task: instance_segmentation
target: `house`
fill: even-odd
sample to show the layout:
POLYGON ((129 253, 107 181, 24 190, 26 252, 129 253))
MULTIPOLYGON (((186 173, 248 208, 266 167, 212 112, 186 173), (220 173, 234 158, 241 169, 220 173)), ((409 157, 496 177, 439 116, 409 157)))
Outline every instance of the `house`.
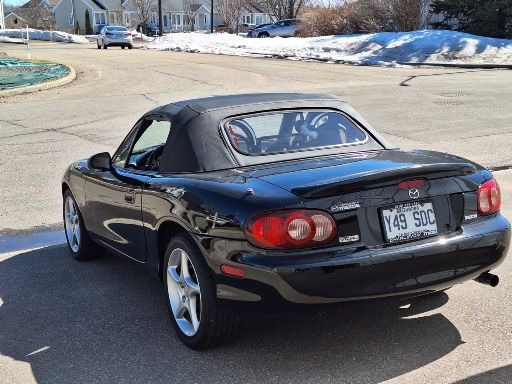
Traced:
MULTIPOLYGON (((68 32, 74 32, 77 23, 82 34, 85 32, 85 12, 88 10, 93 32, 97 33, 104 25, 122 25, 128 27, 135 28, 138 24, 137 12, 132 0, 60 0, 54 9, 56 29, 68 32)), ((177 31, 206 30, 210 29, 211 5, 210 0, 162 0, 162 24, 164 32, 177 31)), ((270 22, 272 17, 256 6, 248 5, 243 10, 240 22, 255 23, 270 22)), ((214 26, 224 23, 219 14, 214 8, 213 15, 213 22, 214 26)), ((151 13, 149 24, 158 25, 158 14, 154 6, 155 11, 151 13)), ((53 0, 36 0, 40 1, 55 1, 53 0)))
POLYGON ((24 19, 18 15, 13 12, 4 17, 5 28, 10 29, 20 29, 18 28, 24 27, 24 19))
POLYGON ((241 18, 240 23, 255 24, 257 25, 265 23, 270 23, 274 21, 273 18, 258 5, 253 3, 249 3, 248 5, 244 6, 241 18))
POLYGON ((104 25, 118 25, 131 26, 136 24, 135 12, 125 5, 130 1, 116 0, 60 0, 54 10, 56 27, 59 31, 74 32, 77 24, 82 34, 86 29, 86 11, 88 11, 92 32, 97 33, 104 25))

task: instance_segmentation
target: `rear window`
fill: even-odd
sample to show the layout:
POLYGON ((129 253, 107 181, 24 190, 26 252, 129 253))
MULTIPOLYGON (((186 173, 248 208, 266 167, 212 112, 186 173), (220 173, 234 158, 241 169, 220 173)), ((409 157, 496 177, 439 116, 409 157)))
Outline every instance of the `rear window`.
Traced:
POLYGON ((368 135, 347 116, 339 112, 329 111, 305 111, 292 111, 245 116, 229 120, 225 123, 224 127, 231 143, 235 150, 245 155, 260 155, 292 152, 317 148, 357 145, 367 143, 368 135))
POLYGON ((107 31, 112 32, 124 32, 128 31, 127 28, 123 27, 117 27, 113 26, 115 27, 107 27, 107 31))

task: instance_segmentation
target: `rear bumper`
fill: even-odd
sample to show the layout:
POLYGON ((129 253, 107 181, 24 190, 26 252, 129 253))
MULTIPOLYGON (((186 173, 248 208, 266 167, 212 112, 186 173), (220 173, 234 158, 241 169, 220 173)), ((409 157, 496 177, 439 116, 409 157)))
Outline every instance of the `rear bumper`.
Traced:
POLYGON ((482 273, 498 266, 505 259, 510 243, 510 224, 504 217, 499 215, 466 225, 459 231, 451 235, 383 248, 371 249, 360 247, 303 251, 299 253, 265 254, 249 246, 243 250, 234 250, 242 243, 225 240, 222 245, 217 240, 215 248, 228 250, 226 257, 219 257, 219 251, 209 255, 210 265, 216 273, 218 298, 229 304, 239 306, 243 303, 260 306, 291 304, 324 304, 351 300, 366 299, 400 295, 414 295, 444 289, 477 277, 482 273), (246 279, 236 279, 219 274, 221 264, 228 264, 242 268, 246 273, 246 279))
POLYGON ((133 40, 131 39, 113 39, 105 38, 104 41, 106 45, 111 46, 133 45, 133 40))

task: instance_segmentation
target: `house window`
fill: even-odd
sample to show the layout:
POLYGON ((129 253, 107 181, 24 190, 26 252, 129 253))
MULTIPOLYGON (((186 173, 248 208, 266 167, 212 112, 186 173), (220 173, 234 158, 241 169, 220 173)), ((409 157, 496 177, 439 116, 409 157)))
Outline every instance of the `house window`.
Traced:
POLYGON ((68 24, 70 25, 74 25, 73 15, 74 14, 70 13, 68 15, 68 24))
POLYGON ((255 15, 255 24, 257 24, 258 25, 263 23, 262 17, 261 15, 257 15, 256 17, 255 15))
POLYGON ((124 12, 124 23, 127 27, 128 26, 131 24, 131 17, 130 12, 124 12))
POLYGON ((106 16, 105 12, 94 12, 94 21, 95 25, 105 25, 106 23, 106 16))
POLYGON ((168 26, 168 16, 169 15, 165 14, 163 16, 163 25, 166 29, 168 26))
POLYGON ((171 26, 178 27, 176 26, 181 26, 181 15, 179 14, 171 14, 171 26))
POLYGON ((244 22, 248 24, 252 23, 251 22, 251 15, 245 15, 244 18, 244 22))
POLYGON ((204 20, 204 24, 208 24, 208 22, 207 15, 205 14, 203 14, 204 20))
POLYGON ((157 24, 158 24, 158 17, 156 13, 152 13, 150 19, 150 23, 157 24))

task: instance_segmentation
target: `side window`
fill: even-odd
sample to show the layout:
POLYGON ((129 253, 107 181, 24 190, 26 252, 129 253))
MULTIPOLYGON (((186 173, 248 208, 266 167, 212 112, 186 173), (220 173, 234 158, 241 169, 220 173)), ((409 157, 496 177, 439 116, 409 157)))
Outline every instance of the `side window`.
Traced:
POLYGON ((136 132, 133 138, 128 138, 123 144, 114 160, 116 166, 133 169, 155 171, 159 169, 160 165, 160 159, 164 149, 172 124, 168 121, 149 120, 142 123, 140 128, 136 132))
POLYGON ((122 143, 118 149, 115 156, 114 155, 113 162, 114 166, 124 168, 127 162, 133 142, 137 134, 138 129, 133 129, 130 133, 122 143))

